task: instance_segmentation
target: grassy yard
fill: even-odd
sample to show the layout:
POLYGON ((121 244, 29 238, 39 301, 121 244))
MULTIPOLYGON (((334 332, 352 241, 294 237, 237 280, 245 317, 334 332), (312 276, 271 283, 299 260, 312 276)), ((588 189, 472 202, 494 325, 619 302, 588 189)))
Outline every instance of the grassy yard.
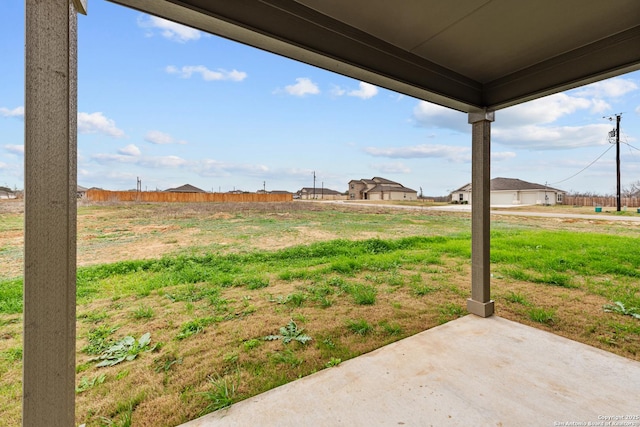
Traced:
MULTIPOLYGON (((99 205, 79 207, 77 339, 77 422, 93 426, 172 426, 369 351, 386 344, 464 315, 470 277, 470 217, 468 213, 393 210, 383 206, 360 208, 301 203, 255 205, 99 205)), ((498 315, 640 361, 640 316, 639 223, 500 216, 492 222, 492 292, 498 315)), ((22 222, 20 206, 0 204, 0 265, 6 266, 0 274, 0 418, 9 426, 20 425, 22 336, 21 249, 22 222)))

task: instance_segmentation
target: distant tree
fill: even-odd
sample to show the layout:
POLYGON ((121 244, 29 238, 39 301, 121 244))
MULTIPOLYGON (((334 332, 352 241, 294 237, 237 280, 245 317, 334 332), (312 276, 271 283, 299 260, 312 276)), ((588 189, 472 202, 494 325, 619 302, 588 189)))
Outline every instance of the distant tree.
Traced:
POLYGON ((627 187, 623 187, 621 191, 621 195, 624 197, 636 197, 640 196, 640 180, 639 180, 629 184, 627 187))

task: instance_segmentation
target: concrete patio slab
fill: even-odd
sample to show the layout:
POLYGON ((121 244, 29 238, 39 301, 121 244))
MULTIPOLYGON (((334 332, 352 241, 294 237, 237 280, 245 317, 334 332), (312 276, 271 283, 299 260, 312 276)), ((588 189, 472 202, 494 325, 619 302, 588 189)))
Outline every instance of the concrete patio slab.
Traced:
POLYGON ((274 389, 188 423, 183 427, 236 426, 527 426, 615 425, 640 426, 640 363, 533 328, 498 317, 482 318, 470 315, 392 344, 334 367, 274 389))

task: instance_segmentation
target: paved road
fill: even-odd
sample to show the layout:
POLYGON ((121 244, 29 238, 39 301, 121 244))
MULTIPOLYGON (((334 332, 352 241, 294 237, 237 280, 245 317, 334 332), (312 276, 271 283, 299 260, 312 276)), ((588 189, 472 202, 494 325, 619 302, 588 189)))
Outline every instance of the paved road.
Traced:
MULTIPOLYGON (((491 210, 491 215, 505 215, 535 217, 560 218, 567 218, 593 220, 618 221, 635 222, 640 222, 640 214, 629 216, 624 216, 600 214, 579 214, 552 212, 533 212, 501 210, 491 210)), ((339 204, 345 206, 353 206, 377 208, 386 208, 416 210, 428 210, 457 212, 471 212, 471 205, 457 205, 429 207, 421 206, 391 205, 386 205, 352 202, 348 202, 337 200, 335 201, 322 201, 319 203, 328 203, 339 204)), ((500 206, 505 208, 508 206, 500 206)))

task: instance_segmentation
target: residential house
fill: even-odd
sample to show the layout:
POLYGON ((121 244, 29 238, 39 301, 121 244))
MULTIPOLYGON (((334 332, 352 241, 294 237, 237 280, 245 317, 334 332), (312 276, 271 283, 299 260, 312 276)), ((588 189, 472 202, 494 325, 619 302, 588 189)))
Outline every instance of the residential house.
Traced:
POLYGON ((80 199, 86 198, 86 193, 88 190, 89 189, 80 185, 77 185, 77 198, 80 199))
POLYGON ((204 193, 205 191, 189 184, 186 184, 179 187, 167 189, 165 192, 170 192, 189 193, 204 193))
POLYGON ((4 187, 0 186, 0 199, 15 199, 16 195, 14 191, 7 187, 4 187))
POLYGON ((342 200, 346 199, 346 195, 338 191, 326 188, 318 187, 315 188, 311 187, 304 187, 296 193, 297 198, 307 200, 311 199, 324 200, 342 200))
MULTIPOLYGON (((497 177, 490 181, 490 205, 547 205, 562 204, 565 196, 567 192, 545 185, 532 183, 517 179, 497 177)), ((471 203, 472 193, 472 185, 469 183, 451 193, 451 203, 471 203)))
POLYGON ((417 200, 417 191, 406 187, 399 183, 380 177, 374 177, 370 179, 353 180, 349 181, 349 190, 348 192, 350 200, 417 200))

